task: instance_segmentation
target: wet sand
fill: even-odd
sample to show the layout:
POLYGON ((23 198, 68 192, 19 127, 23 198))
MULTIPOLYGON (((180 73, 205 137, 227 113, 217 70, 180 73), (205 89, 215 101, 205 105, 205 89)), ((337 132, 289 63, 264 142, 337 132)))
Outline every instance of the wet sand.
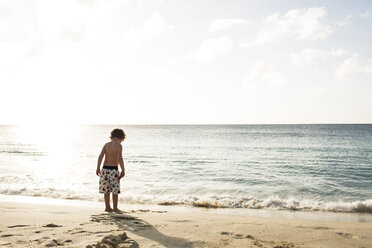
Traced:
POLYGON ((177 207, 162 207, 139 205, 122 205, 123 213, 108 213, 103 211, 103 203, 98 203, 68 200, 55 200, 33 197, 0 197, 0 247, 7 247, 139 247, 283 247, 372 247, 372 230, 371 215, 320 213, 304 213, 301 217, 299 212, 294 214, 277 211, 272 212, 261 210, 250 211, 251 214, 241 214, 248 211, 233 211, 201 209, 177 207))

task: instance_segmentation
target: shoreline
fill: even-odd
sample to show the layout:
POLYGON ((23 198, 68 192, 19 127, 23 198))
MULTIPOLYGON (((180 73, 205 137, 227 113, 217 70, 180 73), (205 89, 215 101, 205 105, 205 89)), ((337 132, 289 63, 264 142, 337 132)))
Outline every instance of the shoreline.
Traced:
MULTIPOLYGON (((320 211, 289 210, 285 209, 261 209, 239 208, 219 208, 197 207, 185 205, 166 205, 144 204, 124 204, 119 201, 119 206, 127 210, 141 209, 145 208, 156 211, 168 211, 170 210, 175 212, 210 213, 214 214, 235 215, 242 216, 265 217, 293 219, 306 220, 324 220, 338 222, 365 223, 372 223, 372 214, 368 213, 346 212, 320 211)), ((91 206, 96 207, 103 205, 103 201, 94 201, 71 199, 50 198, 35 196, 11 195, 4 195, 0 194, 0 202, 9 202, 32 203, 51 205, 91 206)))

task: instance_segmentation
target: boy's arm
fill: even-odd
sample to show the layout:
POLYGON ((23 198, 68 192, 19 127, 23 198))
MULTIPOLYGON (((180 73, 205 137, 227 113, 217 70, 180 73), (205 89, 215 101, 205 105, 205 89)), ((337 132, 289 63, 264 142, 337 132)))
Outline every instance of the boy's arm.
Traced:
POLYGON ((122 156, 122 146, 120 145, 118 156, 120 157, 118 159, 121 169, 120 179, 125 176, 125 171, 124 162, 122 156))
POLYGON ((102 160, 105 154, 105 145, 102 149, 102 150, 98 158, 96 173, 99 177, 100 174, 100 166, 102 162, 102 160))

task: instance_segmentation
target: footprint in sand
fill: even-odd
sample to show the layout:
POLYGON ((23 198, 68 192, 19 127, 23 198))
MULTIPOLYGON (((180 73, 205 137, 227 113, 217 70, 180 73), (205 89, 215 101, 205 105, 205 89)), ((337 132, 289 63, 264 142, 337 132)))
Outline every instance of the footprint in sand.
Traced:
POLYGON ((255 240, 253 244, 258 247, 262 247, 263 245, 257 240, 255 240))
POLYGON ((99 231, 93 232, 91 233, 98 234, 102 234, 111 233, 117 230, 113 230, 111 231, 99 231))
POLYGON ((79 231, 71 233, 73 234, 77 234, 86 233, 90 233, 90 232, 82 230, 79 231))
POLYGON ((4 238, 8 237, 17 236, 24 236, 20 234, 4 234, 0 236, 0 237, 4 237, 4 238))
POLYGON ((240 239, 247 238, 253 239, 255 238, 251 235, 246 235, 245 237, 241 234, 236 234, 232 232, 228 232, 224 231, 219 233, 222 235, 235 235, 232 237, 236 239, 240 239))
POLYGON ((44 225, 43 227, 51 228, 62 227, 62 225, 59 225, 51 223, 51 224, 44 225))
POLYGON ((359 239, 359 237, 355 235, 349 233, 337 232, 337 234, 343 237, 350 239, 359 239))
POLYGON ((12 228, 23 227, 30 226, 28 225, 23 225, 22 224, 18 225, 8 226, 8 228, 12 228))
POLYGON ((243 239, 243 235, 241 234, 235 234, 234 237, 236 239, 243 239))
POLYGON ((45 247, 49 247, 60 246, 64 245, 59 241, 54 239, 53 240, 46 244, 45 247))
POLYGON ((296 248, 299 247, 294 244, 282 241, 281 242, 269 241, 259 240, 255 240, 253 244, 258 247, 264 247, 281 248, 296 248))
MULTIPOLYGON (((228 232, 224 231, 225 232, 220 232, 221 235, 229 235, 236 239, 242 239, 244 238, 252 240, 254 246, 257 247, 263 247, 282 248, 293 248, 297 247, 297 246, 291 243, 286 242, 282 242, 266 241, 257 239, 253 236, 249 234, 245 235, 245 236, 241 234, 236 234, 232 232, 228 232)), ((224 239, 221 240, 224 241, 224 239)))
MULTIPOLYGON (((148 212, 151 210, 143 209, 139 209, 138 212, 148 212)), ((132 212, 137 212, 134 210, 132 210, 132 212)))
POLYGON ((177 220, 178 219, 174 220, 168 220, 171 222, 183 223, 187 222, 191 222, 191 220, 186 220, 188 219, 182 220, 183 219, 177 220))
POLYGON ((325 230, 332 229, 328 227, 318 226, 316 227, 312 227, 316 230, 325 230))
POLYGON ((82 226, 83 225, 92 224, 89 222, 86 222, 78 224, 82 226))

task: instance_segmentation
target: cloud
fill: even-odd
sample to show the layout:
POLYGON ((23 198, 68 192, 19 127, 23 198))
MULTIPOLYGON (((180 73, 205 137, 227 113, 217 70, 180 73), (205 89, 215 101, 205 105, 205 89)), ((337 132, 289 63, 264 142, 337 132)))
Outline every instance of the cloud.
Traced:
POLYGON ((190 58, 196 62, 200 63, 204 63, 209 62, 225 54, 233 48, 233 44, 230 38, 228 37, 222 37, 218 38, 210 39, 202 41, 202 43, 200 47, 191 53, 190 58))
POLYGON ((335 73, 336 78, 340 80, 347 80, 351 78, 353 76, 361 75, 363 76, 368 75, 366 76, 372 75, 372 59, 370 59, 366 62, 362 62, 358 54, 354 54, 349 58, 342 62, 340 66, 338 68, 335 73))
POLYGON ((173 26, 168 24, 161 14, 156 12, 153 12, 151 18, 144 20, 142 24, 138 27, 133 27, 135 26, 130 27, 128 31, 125 33, 124 37, 125 41, 134 42, 139 42, 153 38, 159 35, 165 31, 170 30, 174 27, 173 26))
POLYGON ((29 57, 37 53, 40 49, 40 34, 38 26, 35 20, 33 11, 34 7, 33 2, 25 0, 19 1, 2 1, 0 4, 0 48, 2 51, 0 60, 14 60, 15 58, 20 59, 29 57))
POLYGON ((369 15, 369 10, 366 10, 366 11, 360 14, 361 18, 363 19, 367 19, 369 15))
POLYGON ((243 89, 248 90, 252 90, 260 88, 270 88, 277 87, 285 82, 285 79, 281 76, 279 72, 274 69, 271 65, 262 61, 258 61, 256 62, 255 62, 248 75, 243 81, 243 89))
POLYGON ((321 59, 325 60, 326 59, 330 57, 344 55, 346 52, 342 49, 326 51, 322 50, 318 50, 309 48, 307 48, 302 51, 298 53, 291 53, 290 55, 292 64, 296 66, 298 66, 315 61, 321 59))
POLYGON ((218 31, 224 29, 230 28, 234 26, 246 24, 249 24, 250 22, 250 21, 242 19, 238 19, 234 18, 236 19, 217 19, 211 22, 209 26, 209 31, 211 32, 218 31))
POLYGON ((342 21, 335 21, 335 24, 340 27, 346 26, 347 25, 351 23, 351 19, 352 17, 351 15, 347 15, 342 21))
POLYGON ((324 87, 317 86, 307 91, 306 94, 307 95, 311 97, 317 97, 326 95, 328 91, 328 89, 324 87))
POLYGON ((150 3, 154 3, 161 4, 165 3, 165 0, 138 0, 138 5, 140 6, 144 6, 149 4, 150 3))
POLYGON ((271 42, 279 41, 285 38, 293 38, 297 40, 315 40, 327 38, 333 31, 330 25, 324 20, 327 14, 324 7, 321 8, 293 9, 282 15, 278 13, 272 14, 263 21, 263 25, 252 44, 248 43, 242 43, 241 47, 248 47, 252 45, 262 45, 271 42))

